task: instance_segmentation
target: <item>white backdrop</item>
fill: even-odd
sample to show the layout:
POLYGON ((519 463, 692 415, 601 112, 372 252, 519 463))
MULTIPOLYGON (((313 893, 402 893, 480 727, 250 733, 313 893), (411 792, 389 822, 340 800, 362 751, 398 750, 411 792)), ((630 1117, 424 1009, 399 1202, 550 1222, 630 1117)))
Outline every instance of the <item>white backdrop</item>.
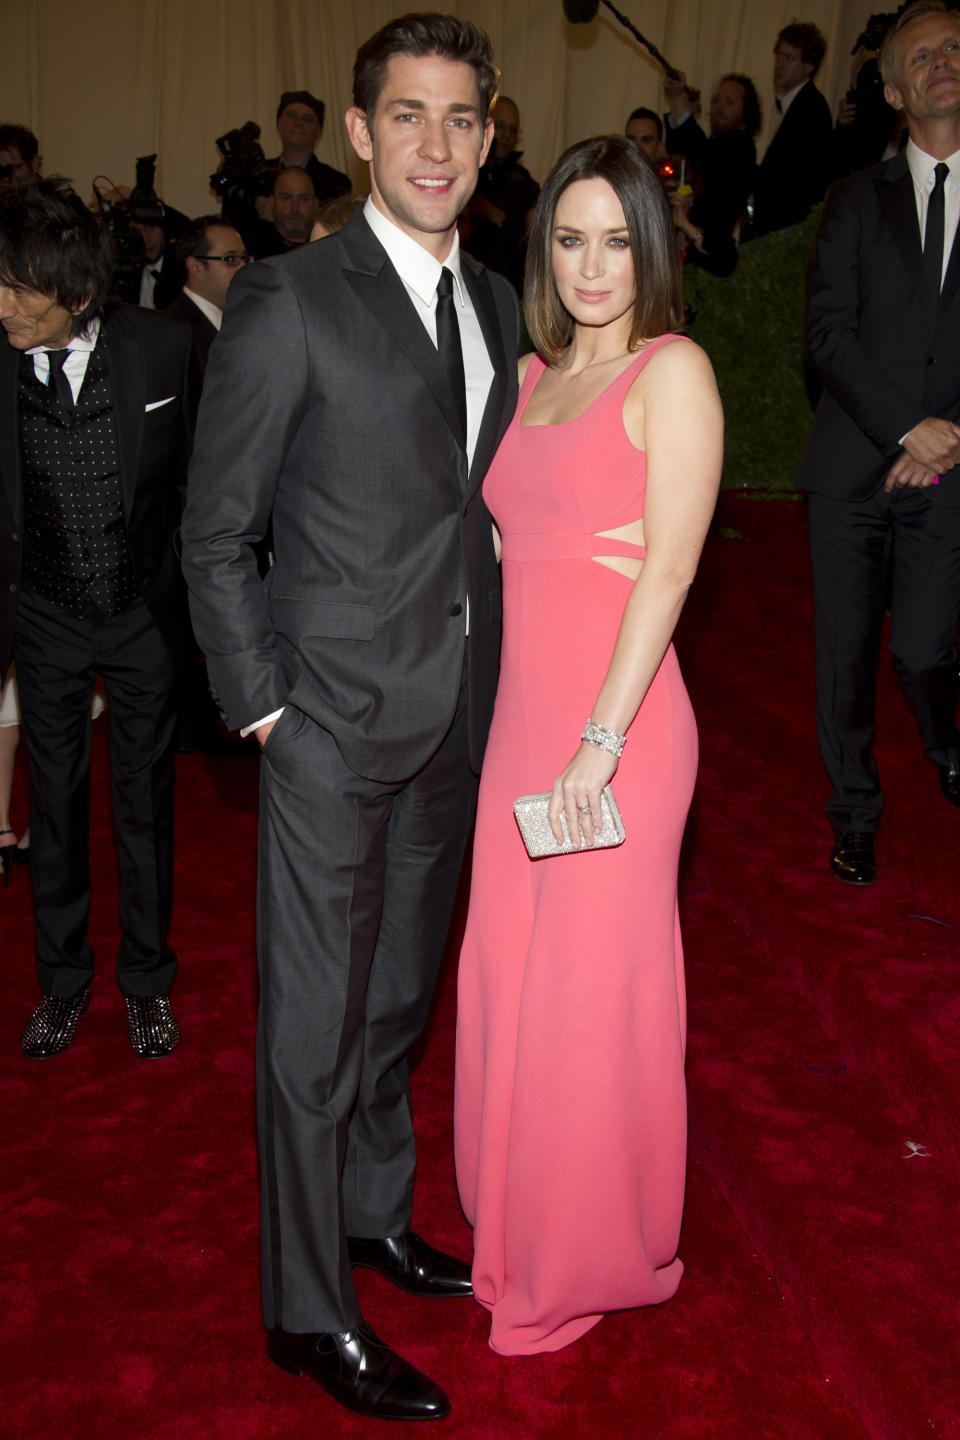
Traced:
MULTIPOLYGON (((207 180, 217 161, 214 137, 250 118, 261 124, 266 154, 277 153, 274 113, 282 90, 306 88, 326 100, 328 119, 318 156, 352 175, 357 190, 367 190, 363 169, 348 146, 341 118, 350 101, 352 60, 359 44, 388 19, 413 7, 415 0, 138 0, 0 0, 0 119, 26 123, 39 135, 45 172, 67 174, 85 196, 95 175, 102 173, 118 183, 133 184, 135 156, 157 151, 157 191, 171 204, 194 216, 216 207, 207 180)), ((435 0, 436 5, 482 24, 492 37, 506 92, 521 109, 525 162, 539 180, 566 145, 589 135, 622 129, 627 114, 639 104, 663 111, 659 68, 605 8, 589 26, 570 26, 556 0, 435 0)), ((805 0, 799 17, 797 0, 618 0, 618 6, 707 96, 718 75, 731 69, 753 76, 768 112, 772 101, 772 50, 777 30, 796 17, 819 23, 830 44, 819 82, 832 105, 846 88, 850 46, 871 9, 870 0, 805 0)))

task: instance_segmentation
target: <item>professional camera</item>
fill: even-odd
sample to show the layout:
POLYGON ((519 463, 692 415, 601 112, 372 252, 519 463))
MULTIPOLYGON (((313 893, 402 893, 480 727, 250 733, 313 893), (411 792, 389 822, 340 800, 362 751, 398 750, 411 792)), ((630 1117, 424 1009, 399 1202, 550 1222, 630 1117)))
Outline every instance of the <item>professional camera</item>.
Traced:
POLYGON ((110 291, 129 303, 138 304, 140 279, 144 256, 143 238, 133 227, 134 223, 145 225, 163 225, 164 206, 157 196, 154 187, 157 155, 153 154, 136 159, 136 185, 128 198, 112 198, 102 193, 94 183, 93 189, 112 238, 115 255, 115 265, 110 291))
POLYGON ((241 127, 235 128, 216 139, 215 143, 222 157, 219 167, 210 177, 211 188, 221 200, 224 220, 242 232, 258 219, 256 199, 271 194, 276 167, 268 162, 259 141, 261 129, 254 121, 248 121, 241 127))

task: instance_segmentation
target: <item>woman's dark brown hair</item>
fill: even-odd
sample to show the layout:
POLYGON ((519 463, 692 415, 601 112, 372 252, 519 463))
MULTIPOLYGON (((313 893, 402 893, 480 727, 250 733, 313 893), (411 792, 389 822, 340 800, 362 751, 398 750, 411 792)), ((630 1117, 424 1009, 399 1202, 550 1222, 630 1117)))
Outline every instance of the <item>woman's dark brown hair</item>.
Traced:
POLYGON ((553 249, 556 208, 564 191, 577 180, 599 178, 610 184, 623 208, 636 280, 636 296, 628 348, 635 351, 644 342, 677 328, 683 319, 680 267, 669 205, 658 173, 632 142, 619 134, 579 141, 561 156, 543 186, 531 225, 524 289, 524 310, 528 331, 537 350, 546 363, 554 366, 573 335, 574 321, 559 298, 553 271, 553 249))

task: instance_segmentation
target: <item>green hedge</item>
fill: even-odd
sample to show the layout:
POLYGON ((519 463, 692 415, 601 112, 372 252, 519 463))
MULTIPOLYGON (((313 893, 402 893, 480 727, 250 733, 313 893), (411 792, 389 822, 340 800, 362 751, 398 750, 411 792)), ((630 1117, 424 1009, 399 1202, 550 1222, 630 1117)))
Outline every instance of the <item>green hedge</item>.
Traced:
POLYGON ((803 224, 747 242, 740 247, 738 267, 730 278, 715 278, 693 264, 684 267, 684 295, 690 321, 688 333, 710 355, 724 405, 726 429, 723 488, 781 492, 794 490, 796 470, 812 416, 807 392, 802 345, 804 275, 820 211, 819 206, 803 224))

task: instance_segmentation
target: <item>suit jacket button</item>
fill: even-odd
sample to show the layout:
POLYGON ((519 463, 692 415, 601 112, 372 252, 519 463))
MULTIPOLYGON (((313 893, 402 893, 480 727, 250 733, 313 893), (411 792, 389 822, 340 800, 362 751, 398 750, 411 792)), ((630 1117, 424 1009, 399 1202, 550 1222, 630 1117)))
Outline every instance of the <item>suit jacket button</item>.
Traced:
POLYGON ((455 617, 463 613, 463 606, 458 603, 452 606, 449 612, 450 616, 455 617))

